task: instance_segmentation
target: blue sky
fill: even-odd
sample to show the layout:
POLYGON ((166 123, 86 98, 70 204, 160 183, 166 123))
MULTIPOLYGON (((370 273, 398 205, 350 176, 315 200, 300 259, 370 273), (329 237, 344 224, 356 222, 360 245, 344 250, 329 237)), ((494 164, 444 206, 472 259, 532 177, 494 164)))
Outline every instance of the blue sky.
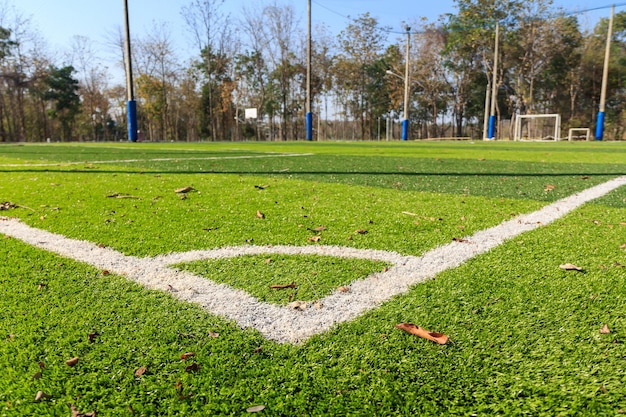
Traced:
MULTIPOLYGON (((97 43, 105 43, 108 33, 116 32, 123 27, 123 0, 6 0, 16 8, 23 16, 31 18, 31 26, 37 30, 46 38, 51 49, 57 51, 67 49, 75 35, 85 36, 97 43)), ((344 16, 355 16, 368 12, 379 19, 381 24, 400 29, 401 21, 424 15, 429 21, 436 21, 437 17, 443 14, 455 12, 454 0, 313 0, 312 9, 313 23, 322 22, 330 26, 333 33, 338 33, 348 22, 344 16)), ((180 12, 182 6, 188 4, 190 0, 128 0, 132 35, 140 37, 149 31, 154 22, 166 22, 179 52, 193 51, 192 43, 180 12)), ((610 0, 554 0, 554 4, 570 11, 584 10, 610 4, 610 0)), ((251 4, 254 0, 226 0, 224 4, 225 10, 236 20, 240 14, 244 4, 251 4)), ((301 18, 303 28, 305 23, 307 0, 278 0, 278 4, 292 4, 301 18)), ((610 10, 605 9, 583 15, 579 18, 583 25, 593 25, 599 17, 608 17, 610 10)), ((268 4, 274 0, 266 0, 262 4, 268 4)))

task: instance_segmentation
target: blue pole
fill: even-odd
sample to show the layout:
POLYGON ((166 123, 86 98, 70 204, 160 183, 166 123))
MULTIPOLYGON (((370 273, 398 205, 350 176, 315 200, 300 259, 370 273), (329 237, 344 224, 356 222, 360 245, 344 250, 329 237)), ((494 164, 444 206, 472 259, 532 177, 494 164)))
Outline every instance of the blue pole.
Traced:
POLYGON ((407 119, 403 119, 402 122, 402 140, 408 140, 409 124, 409 120, 407 119))
POLYGON ((313 138, 313 123, 312 112, 307 112, 306 115, 306 140, 311 141, 313 138))
POLYGON ((127 103, 128 132, 129 142, 137 142, 137 123, 136 104, 136 100, 129 100, 127 103))
POLYGON ((599 111, 597 117, 596 136, 596 140, 601 140, 603 139, 604 125, 605 114, 603 111, 599 111))
POLYGON ((495 115, 491 115, 489 118, 488 133, 488 139, 493 140, 495 137, 495 131, 496 117, 495 115))

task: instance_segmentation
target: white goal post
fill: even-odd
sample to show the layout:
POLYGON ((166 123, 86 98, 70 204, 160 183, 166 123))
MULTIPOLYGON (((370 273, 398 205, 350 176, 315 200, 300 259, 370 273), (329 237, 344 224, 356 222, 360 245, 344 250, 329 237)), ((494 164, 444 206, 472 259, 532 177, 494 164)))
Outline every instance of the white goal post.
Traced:
POLYGON ((528 114, 526 115, 517 115, 515 119, 514 136, 515 141, 560 141, 561 119, 560 114, 528 114))
POLYGON ((570 128, 569 131, 568 136, 568 140, 571 141, 582 139, 586 141, 587 141, 591 140, 590 129, 588 128, 570 128))

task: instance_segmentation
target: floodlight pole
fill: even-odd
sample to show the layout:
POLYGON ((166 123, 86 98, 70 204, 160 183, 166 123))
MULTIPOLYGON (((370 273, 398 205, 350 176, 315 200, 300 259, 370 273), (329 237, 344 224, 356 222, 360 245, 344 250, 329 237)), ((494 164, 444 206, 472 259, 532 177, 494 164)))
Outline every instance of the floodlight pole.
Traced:
POLYGON ((498 85, 497 80, 498 52, 499 36, 499 23, 496 23, 495 38, 494 59, 493 70, 492 85, 491 108, 489 120, 488 133, 488 139, 491 140, 495 139, 495 133, 496 117, 495 112, 496 108, 497 92, 498 85))
POLYGON ((599 111, 597 116, 596 135, 596 140, 602 140, 603 138, 604 127, 605 111, 606 93, 608 81, 608 71, 610 55, 610 51, 615 7, 613 4, 611 12, 608 29, 606 45, 603 73, 599 111))
POLYGON ((409 61, 410 57, 410 32, 411 28, 407 26, 406 28, 406 56, 405 61, 404 96, 404 108, 403 114, 404 118, 402 121, 402 140, 408 140, 409 136, 409 91, 410 87, 409 83, 410 75, 409 73, 410 69, 409 61))
POLYGON ((311 15, 311 0, 308 0, 308 26, 307 49, 307 86, 306 109, 306 140, 311 141, 313 138, 313 124, 311 106, 311 58, 312 54, 311 15))
POLYGON ((131 45, 129 24, 128 1, 124 0, 125 28, 125 58, 127 97, 128 138, 130 142, 137 142, 137 123, 136 102, 134 98, 131 50, 131 45))

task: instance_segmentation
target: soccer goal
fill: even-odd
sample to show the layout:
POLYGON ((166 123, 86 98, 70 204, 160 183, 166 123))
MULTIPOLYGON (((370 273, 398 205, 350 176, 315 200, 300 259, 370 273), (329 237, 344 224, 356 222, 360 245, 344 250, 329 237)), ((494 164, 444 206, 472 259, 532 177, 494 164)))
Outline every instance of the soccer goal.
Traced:
POLYGON ((571 141, 581 140, 588 141, 591 139, 590 130, 589 128, 570 128, 569 131, 568 136, 568 140, 571 141))
POLYGON ((561 118, 560 114, 529 114, 527 115, 518 115, 515 120, 514 137, 515 141, 560 141, 561 118))

